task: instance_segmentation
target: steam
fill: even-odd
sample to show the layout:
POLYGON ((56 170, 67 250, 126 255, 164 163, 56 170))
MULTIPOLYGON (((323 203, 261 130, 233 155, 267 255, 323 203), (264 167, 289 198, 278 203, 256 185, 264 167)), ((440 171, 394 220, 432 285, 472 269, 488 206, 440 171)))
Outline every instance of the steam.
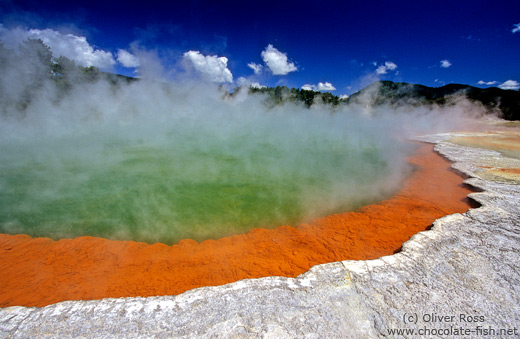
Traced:
MULTIPOLYGON (((414 147, 405 139, 414 135, 460 128, 466 125, 468 114, 482 109, 467 102, 456 103, 448 107, 373 106, 368 102, 336 107, 314 105, 309 108, 294 102, 268 108, 265 97, 241 90, 231 97, 214 84, 197 81, 167 83, 148 80, 131 81, 107 79, 102 76, 87 81, 81 72, 72 70, 66 75, 71 79, 64 88, 63 79, 53 80, 45 76, 45 68, 20 54, 14 61, 2 59, 0 98, 0 233, 23 233, 54 238, 90 235, 112 238, 171 243, 187 238, 202 240, 246 231, 253 227, 273 227, 285 224, 295 225, 326 214, 356 209, 364 204, 381 200, 395 192, 412 169, 405 161, 414 147)), ((140 53, 138 62, 146 66, 145 53, 140 53)))
POLYGON ((56 56, 64 56, 74 60, 83 66, 95 66, 107 70, 112 69, 116 62, 110 52, 96 49, 88 43, 85 36, 79 36, 71 34, 64 34, 49 28, 43 30, 35 29, 25 29, 18 27, 11 29, 5 28, 3 24, 0 24, 0 35, 1 41, 5 43, 7 47, 16 48, 20 42, 29 39, 41 39, 45 44, 51 48, 56 56))

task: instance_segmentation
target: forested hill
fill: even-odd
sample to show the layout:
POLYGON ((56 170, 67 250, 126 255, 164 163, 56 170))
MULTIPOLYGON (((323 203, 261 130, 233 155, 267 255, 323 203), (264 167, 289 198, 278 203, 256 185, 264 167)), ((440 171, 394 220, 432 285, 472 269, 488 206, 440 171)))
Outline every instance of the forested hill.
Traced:
POLYGON ((505 90, 494 87, 484 89, 462 84, 451 84, 436 88, 415 84, 387 81, 377 81, 353 94, 347 99, 342 99, 330 93, 291 88, 285 86, 254 88, 249 89, 249 94, 260 93, 267 94, 271 105, 282 104, 286 102, 302 102, 308 107, 316 103, 336 105, 361 104, 370 105, 380 105, 384 104, 397 105, 401 104, 414 105, 426 105, 431 104, 444 105, 455 103, 459 97, 466 98, 471 101, 482 103, 491 113, 499 109, 502 113, 502 118, 509 120, 520 120, 520 90, 505 90))
POLYGON ((474 102, 481 102, 487 109, 492 110, 499 109, 502 113, 502 118, 509 120, 520 120, 520 91, 516 90, 504 90, 496 87, 484 88, 479 88, 467 85, 457 84, 451 84, 436 88, 416 84, 412 84, 400 82, 399 83, 388 81, 378 81, 353 94, 348 98, 347 103, 367 103, 372 105, 405 103, 414 105, 433 104, 443 105, 448 104, 454 101, 459 97, 464 97, 474 102))

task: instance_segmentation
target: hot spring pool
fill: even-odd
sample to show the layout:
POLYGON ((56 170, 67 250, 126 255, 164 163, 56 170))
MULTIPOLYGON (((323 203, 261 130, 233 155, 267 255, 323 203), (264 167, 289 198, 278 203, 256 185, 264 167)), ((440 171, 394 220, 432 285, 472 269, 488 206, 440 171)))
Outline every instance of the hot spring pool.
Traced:
POLYGON ((76 138, 4 145, 1 150, 0 181, 0 233, 18 233, 56 238, 87 235, 125 240, 172 243, 185 238, 201 240, 245 232, 253 227, 272 227, 285 224, 294 225, 310 218, 338 211, 351 210, 381 197, 382 191, 376 181, 386 174, 387 166, 375 146, 356 147, 340 140, 306 140, 298 147, 283 147, 253 136, 208 142, 188 135, 167 137, 159 143, 145 140, 98 140, 89 135, 86 141, 76 138))
POLYGON ((26 112, 22 119, 2 119, 0 141, 0 233, 21 234, 59 239, 87 235, 120 240, 173 243, 185 238, 201 241, 244 232, 256 227, 270 228, 282 225, 293 225, 335 212, 348 211, 391 195, 399 186, 406 173, 404 143, 395 141, 395 129, 389 128, 392 123, 351 111, 334 113, 321 107, 308 109, 290 104, 269 109, 258 99, 250 97, 243 100, 227 101, 213 96, 189 98, 194 92, 178 93, 168 89, 137 85, 106 96, 70 96, 57 103, 47 103, 26 112))

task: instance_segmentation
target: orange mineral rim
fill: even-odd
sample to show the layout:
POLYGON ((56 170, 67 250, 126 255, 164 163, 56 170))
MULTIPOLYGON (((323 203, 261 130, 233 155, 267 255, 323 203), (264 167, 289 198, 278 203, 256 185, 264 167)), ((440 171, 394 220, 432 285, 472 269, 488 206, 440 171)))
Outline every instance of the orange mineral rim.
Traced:
POLYGON ((317 264, 351 259, 356 260, 372 259, 394 253, 413 235, 428 228, 437 219, 448 214, 465 212, 471 207, 467 195, 472 191, 462 183, 464 178, 451 169, 451 163, 435 152, 432 144, 422 144, 407 161, 417 167, 396 195, 379 203, 366 206, 357 211, 330 215, 296 227, 282 226, 275 229, 255 229, 247 233, 199 243, 188 239, 172 246, 124 241, 115 241, 92 237, 83 237, 54 241, 47 238, 34 238, 24 235, 0 234, 0 306, 43 306, 66 300, 87 300, 114 297, 173 295, 198 287, 220 285, 244 279, 271 276, 295 277, 317 264))

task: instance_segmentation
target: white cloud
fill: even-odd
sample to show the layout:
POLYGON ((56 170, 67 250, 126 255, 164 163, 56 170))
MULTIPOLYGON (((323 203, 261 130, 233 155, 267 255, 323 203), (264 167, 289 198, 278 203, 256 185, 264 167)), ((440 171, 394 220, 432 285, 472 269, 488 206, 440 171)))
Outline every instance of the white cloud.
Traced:
POLYGON ((512 25, 515 27, 512 29, 512 33, 520 32, 520 23, 512 25))
POLYGON ((55 57, 64 56, 74 61, 78 64, 84 66, 94 66, 106 70, 111 69, 116 62, 111 52, 96 49, 87 42, 86 37, 82 36, 78 36, 71 34, 63 34, 57 31, 50 29, 38 30, 40 29, 24 29, 19 27, 12 29, 7 29, 2 26, 0 29, 0 39, 7 47, 16 48, 23 41, 29 39, 40 39, 48 46, 49 46, 55 57))
POLYGON ((388 70, 394 70, 398 67, 397 66, 395 63, 391 62, 387 62, 389 61, 385 62, 385 66, 386 66, 388 70))
POLYGON ((270 44, 269 44, 264 51, 262 51, 261 55, 268 68, 271 70, 274 75, 285 75, 293 71, 297 71, 297 67, 293 63, 288 61, 287 55, 285 53, 281 52, 275 48, 270 44))
POLYGON ((319 82, 317 87, 319 91, 333 91, 337 89, 330 83, 328 82, 322 83, 323 82, 319 82))
POLYGON ((441 60, 440 63, 440 67, 445 68, 450 68, 448 67, 452 66, 451 62, 447 60, 441 60))
MULTIPOLYGON (((378 74, 387 74, 388 71, 392 71, 396 69, 397 67, 397 66, 394 62, 388 61, 387 60, 384 64, 377 67, 376 72, 378 74)), ((374 66, 377 66, 377 63, 374 63, 374 66)))
POLYGON ((257 74, 261 73, 263 66, 252 62, 248 64, 248 68, 249 67, 253 70, 255 74, 257 74))
POLYGON ((387 70, 385 66, 383 65, 379 66, 376 70, 376 73, 379 74, 386 74, 387 72, 387 70))
POLYGON ((262 89, 260 88, 266 88, 266 86, 264 86, 257 82, 252 82, 250 85, 250 87, 262 89))
POLYGON ((489 85, 489 86, 497 84, 497 81, 490 81, 486 82, 486 81, 481 80, 477 82, 477 84, 482 85, 489 85))
POLYGON ((122 49, 119 49, 117 55, 117 61, 123 65, 124 67, 131 68, 139 67, 140 65, 139 59, 134 55, 127 51, 122 49))
POLYGON ((226 57, 219 57, 215 55, 211 56, 206 56, 202 55, 199 51, 193 51, 189 51, 184 53, 184 59, 190 62, 194 69, 206 77, 211 81, 216 82, 233 82, 233 77, 231 71, 227 68, 227 64, 228 60, 226 57))
POLYGON ((306 84, 301 87, 303 90, 318 91, 333 91, 337 89, 329 82, 324 82, 326 83, 319 82, 318 85, 308 84, 306 84))
POLYGON ((341 95, 338 97, 341 99, 348 99, 349 97, 349 95, 345 94, 341 95))
POLYGON ((517 90, 520 88, 520 84, 518 81, 514 80, 508 80, 498 86, 500 88, 506 90, 517 90))

